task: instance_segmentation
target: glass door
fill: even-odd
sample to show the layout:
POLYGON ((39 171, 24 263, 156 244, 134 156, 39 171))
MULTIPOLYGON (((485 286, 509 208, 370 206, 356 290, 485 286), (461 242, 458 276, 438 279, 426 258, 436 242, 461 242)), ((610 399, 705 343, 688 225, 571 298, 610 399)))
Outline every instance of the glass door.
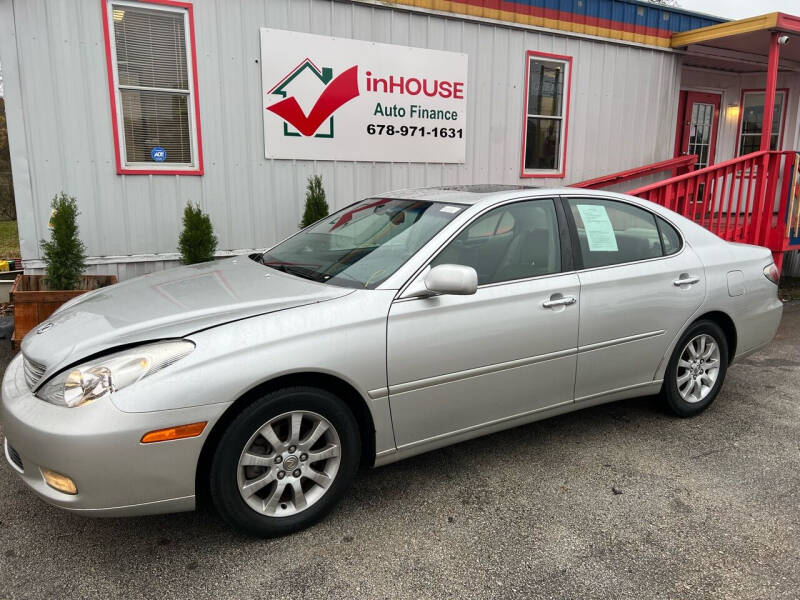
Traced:
POLYGON ((698 159, 694 166, 695 170, 703 168, 714 163, 721 101, 721 95, 689 91, 685 93, 685 102, 679 115, 681 122, 681 136, 680 153, 684 155, 696 154, 698 159))

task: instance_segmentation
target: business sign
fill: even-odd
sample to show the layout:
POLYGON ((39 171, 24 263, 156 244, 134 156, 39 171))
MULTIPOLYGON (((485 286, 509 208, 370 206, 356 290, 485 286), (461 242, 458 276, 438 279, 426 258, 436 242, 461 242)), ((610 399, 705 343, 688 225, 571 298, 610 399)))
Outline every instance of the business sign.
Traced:
POLYGON ((261 28, 261 54, 266 158, 357 161, 463 163, 465 159, 467 92, 467 56, 464 54, 261 28))

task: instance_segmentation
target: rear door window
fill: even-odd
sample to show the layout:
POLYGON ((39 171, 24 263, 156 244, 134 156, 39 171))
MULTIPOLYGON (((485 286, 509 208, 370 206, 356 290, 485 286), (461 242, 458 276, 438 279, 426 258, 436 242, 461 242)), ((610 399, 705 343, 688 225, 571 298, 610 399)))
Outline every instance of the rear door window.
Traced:
POLYGON ((568 202, 577 230, 579 246, 584 268, 592 268, 639 261, 663 256, 662 239, 654 215, 647 211, 623 202, 604 199, 588 198, 570 198, 568 202))

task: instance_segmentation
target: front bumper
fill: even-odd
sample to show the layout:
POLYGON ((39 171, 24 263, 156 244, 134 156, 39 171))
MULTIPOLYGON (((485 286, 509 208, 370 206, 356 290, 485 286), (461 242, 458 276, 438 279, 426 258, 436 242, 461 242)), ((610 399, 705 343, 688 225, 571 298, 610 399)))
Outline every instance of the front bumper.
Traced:
MULTIPOLYGON (((61 508, 94 516, 123 516, 183 511, 194 509, 196 467, 202 447, 213 425, 230 403, 214 404, 182 409, 140 413, 121 412, 107 397, 75 409, 52 405, 33 396, 24 380, 21 355, 17 355, 8 366, 1 388, 0 418, 8 447, 5 453, 9 463, 31 489, 46 501, 61 508), (146 444, 139 443, 142 435, 148 431, 200 421, 209 421, 203 434, 194 438, 146 444), (42 467, 71 477, 77 486, 77 495, 68 495, 46 485, 41 472, 42 467)), ((174 389, 164 393, 177 393, 174 389)))

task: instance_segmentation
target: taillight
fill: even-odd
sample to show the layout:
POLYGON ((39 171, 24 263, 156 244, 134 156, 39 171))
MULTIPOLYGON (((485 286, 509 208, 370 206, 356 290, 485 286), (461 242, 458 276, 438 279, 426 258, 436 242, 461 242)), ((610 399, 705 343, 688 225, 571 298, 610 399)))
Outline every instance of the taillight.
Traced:
POLYGON ((763 272, 765 277, 775 284, 778 285, 780 277, 779 271, 774 263, 770 263, 770 264, 764 267, 763 272))

